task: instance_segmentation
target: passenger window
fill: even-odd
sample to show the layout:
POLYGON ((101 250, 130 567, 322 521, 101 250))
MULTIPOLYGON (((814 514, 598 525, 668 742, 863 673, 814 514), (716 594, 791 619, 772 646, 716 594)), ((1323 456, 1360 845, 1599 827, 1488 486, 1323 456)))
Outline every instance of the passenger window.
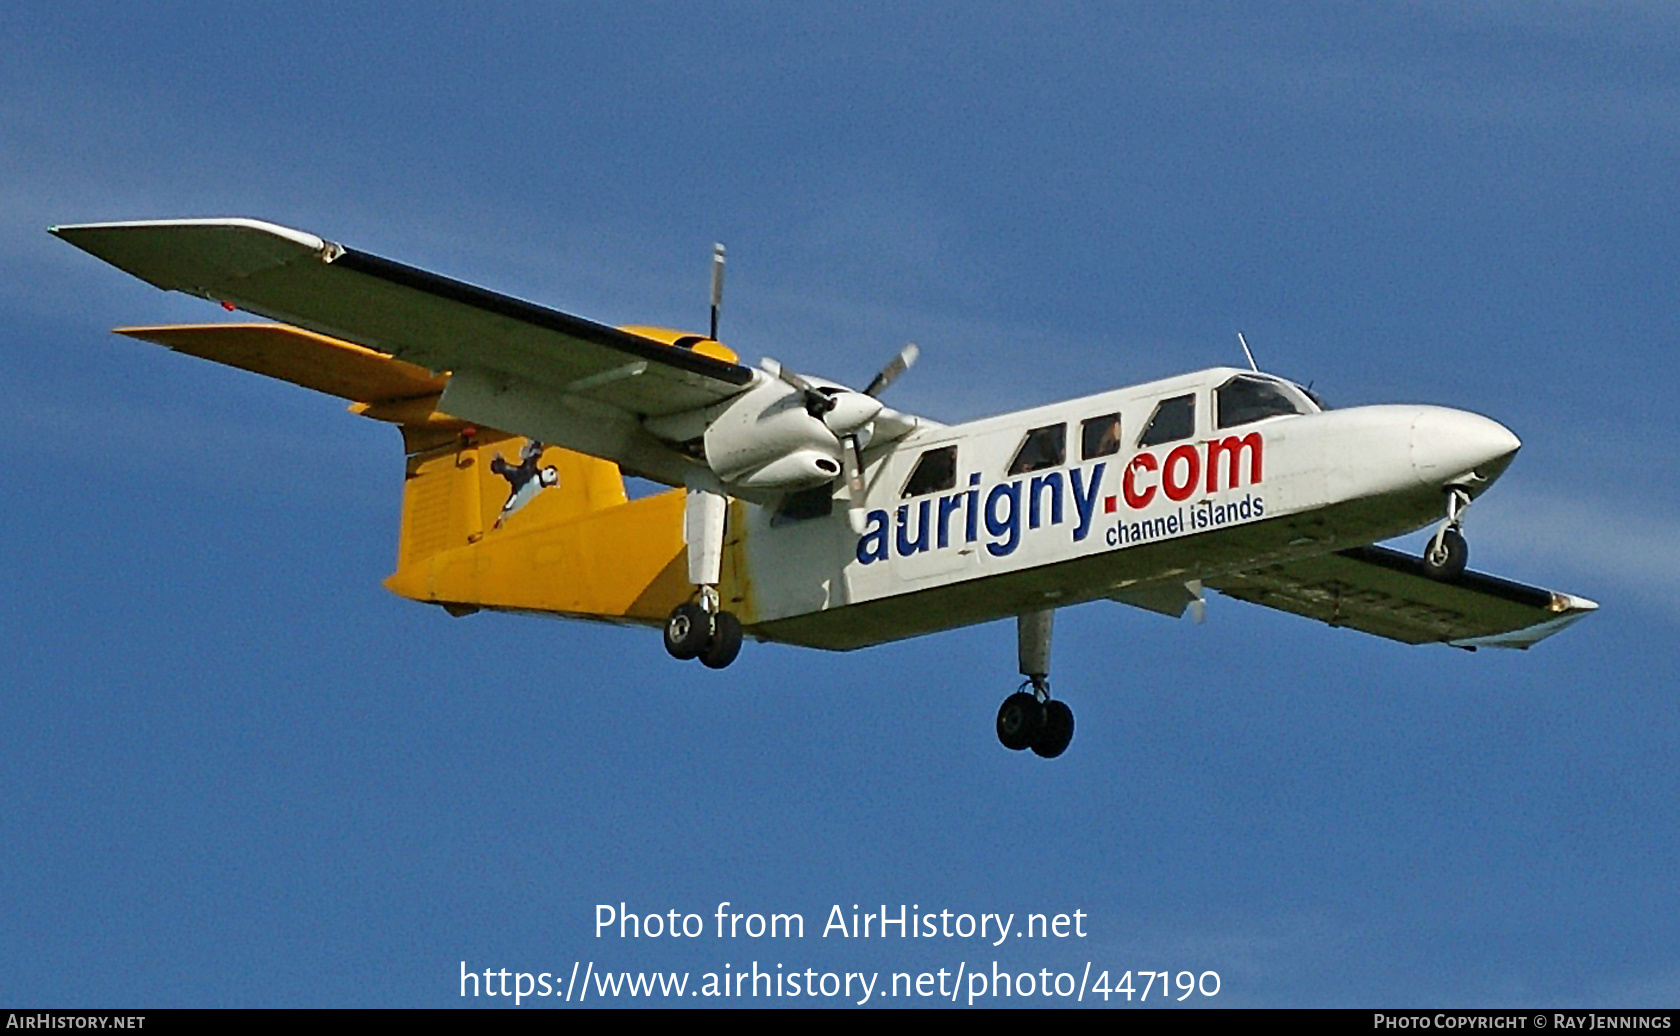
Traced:
POLYGON ((1306 413, 1307 409, 1300 400, 1296 399, 1287 387, 1271 380, 1242 375, 1233 378, 1215 391, 1217 426, 1222 429, 1253 422, 1272 416, 1306 413))
POLYGON ((950 489, 955 486, 957 446, 953 445, 929 450, 922 454, 905 485, 901 496, 907 498, 950 489))
POLYGON ((1138 443, 1138 447, 1147 447, 1191 437, 1195 431, 1195 398, 1193 393, 1163 400, 1157 407, 1138 443))
POLYGON ((1030 430, 1007 471, 1010 476, 1063 465, 1066 458, 1066 424, 1057 424, 1030 430))
POLYGON ((1082 461, 1117 453, 1120 447, 1121 431, 1120 415, 1116 413, 1088 419, 1082 422, 1082 461))

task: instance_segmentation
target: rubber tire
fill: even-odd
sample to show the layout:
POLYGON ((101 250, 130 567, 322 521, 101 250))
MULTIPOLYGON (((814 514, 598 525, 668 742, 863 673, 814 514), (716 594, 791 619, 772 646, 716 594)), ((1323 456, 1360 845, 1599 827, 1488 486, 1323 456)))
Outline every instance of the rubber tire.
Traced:
POLYGON ((743 641, 743 633, 740 621, 730 612, 720 611, 713 618, 712 636, 698 654, 703 666, 713 669, 723 669, 732 663, 739 654, 743 641))
POLYGON ((1044 724, 1044 707, 1032 693, 1020 691, 1008 696, 1001 705, 996 719, 996 732, 999 740, 1005 748, 1015 751, 1024 750, 1033 744, 1044 724))
POLYGON ((1071 708, 1059 700, 1050 700, 1044 704, 1044 724, 1030 747, 1035 754, 1046 759, 1055 758, 1064 753, 1071 741, 1074 731, 1074 718, 1071 708))
POLYGON ((713 622, 710 614, 698 604, 690 602, 677 606, 670 614, 664 628, 664 645, 669 654, 679 660, 689 660, 698 656, 711 638, 713 622))
POLYGON ((1461 532, 1449 528, 1442 535, 1439 555, 1433 548, 1433 540, 1426 546, 1422 560, 1424 574, 1432 579, 1449 582, 1457 580, 1466 569, 1468 557, 1468 546, 1461 532))

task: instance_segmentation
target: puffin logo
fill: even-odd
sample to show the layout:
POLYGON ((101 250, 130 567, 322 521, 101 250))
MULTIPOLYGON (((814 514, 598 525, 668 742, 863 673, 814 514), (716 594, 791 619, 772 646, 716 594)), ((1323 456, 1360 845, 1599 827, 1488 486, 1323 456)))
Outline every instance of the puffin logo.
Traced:
POLYGON ((520 464, 510 464, 500 453, 494 455, 489 469, 509 482, 509 495, 492 527, 499 530, 511 516, 531 502, 542 490, 557 486, 560 480, 556 466, 541 466, 541 458, 546 446, 535 440, 528 440, 520 451, 520 464))

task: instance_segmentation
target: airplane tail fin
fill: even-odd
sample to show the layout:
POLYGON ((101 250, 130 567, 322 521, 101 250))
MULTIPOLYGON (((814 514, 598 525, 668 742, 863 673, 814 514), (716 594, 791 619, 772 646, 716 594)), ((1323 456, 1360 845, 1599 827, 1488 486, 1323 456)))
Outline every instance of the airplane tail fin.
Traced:
POLYGON ((689 594, 683 538, 683 493, 676 491, 629 501, 616 464, 465 422, 435 409, 449 375, 436 374, 378 351, 286 325, 264 323, 118 329, 120 333, 347 399, 353 413, 400 426, 406 454, 404 496, 396 570, 384 584, 403 597, 440 605, 458 616, 484 608, 539 611, 656 625, 689 594))
POLYGON ((678 490, 629 502, 619 469, 613 463, 493 430, 467 428, 447 434, 425 426, 403 425, 407 461, 398 567, 385 586, 402 597, 439 604, 457 616, 484 608, 538 611, 660 625, 673 607, 690 595, 682 536, 683 494, 678 490))

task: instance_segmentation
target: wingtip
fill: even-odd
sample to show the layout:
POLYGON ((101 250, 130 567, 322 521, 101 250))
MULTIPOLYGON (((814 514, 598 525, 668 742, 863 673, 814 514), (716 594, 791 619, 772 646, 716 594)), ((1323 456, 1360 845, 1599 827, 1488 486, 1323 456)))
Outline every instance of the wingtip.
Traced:
POLYGON ((1598 610, 1600 606, 1597 602, 1578 596, 1554 591, 1552 608, 1554 612, 1565 614, 1582 614, 1598 610))

